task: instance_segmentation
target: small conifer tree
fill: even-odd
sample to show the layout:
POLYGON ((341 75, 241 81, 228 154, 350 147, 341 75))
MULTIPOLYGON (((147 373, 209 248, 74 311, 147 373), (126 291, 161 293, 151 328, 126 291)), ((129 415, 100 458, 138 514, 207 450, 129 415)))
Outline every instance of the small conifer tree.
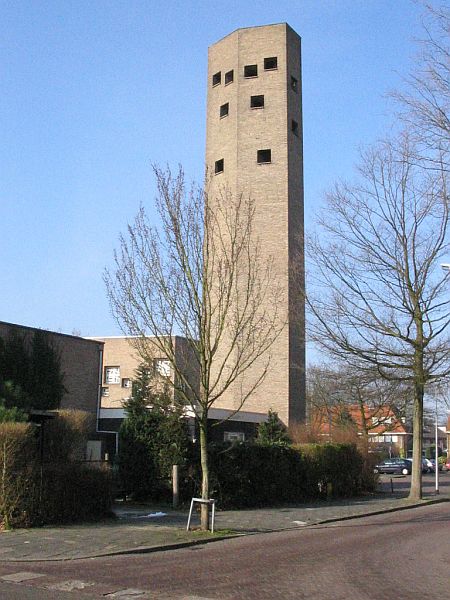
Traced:
POLYGON ((267 421, 259 424, 257 432, 256 442, 261 445, 272 446, 288 446, 291 442, 286 427, 279 418, 277 412, 273 411, 269 408, 267 421))

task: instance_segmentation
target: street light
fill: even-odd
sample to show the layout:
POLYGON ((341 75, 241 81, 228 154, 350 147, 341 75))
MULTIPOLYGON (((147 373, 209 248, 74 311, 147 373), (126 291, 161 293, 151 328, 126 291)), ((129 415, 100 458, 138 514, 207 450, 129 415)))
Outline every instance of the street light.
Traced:
MULTIPOLYGON (((438 457, 439 459, 438 452, 438 411, 437 398, 435 395, 435 493, 439 495, 439 468, 438 457)), ((441 263, 440 265, 442 269, 446 271, 450 271, 450 263, 441 263)))

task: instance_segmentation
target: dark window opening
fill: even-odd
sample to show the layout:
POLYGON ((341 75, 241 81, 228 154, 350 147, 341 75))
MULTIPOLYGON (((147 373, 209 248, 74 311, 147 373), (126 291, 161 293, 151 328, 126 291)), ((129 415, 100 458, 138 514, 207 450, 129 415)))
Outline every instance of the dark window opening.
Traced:
POLYGON ((254 96, 251 96, 250 105, 251 108, 264 108, 264 95, 258 95, 254 96))
POLYGON ((215 174, 218 174, 223 172, 224 170, 224 159, 220 159, 215 162, 215 174))
POLYGON ((234 80, 234 70, 231 70, 225 73, 225 85, 232 83, 234 80))
POLYGON ((271 149, 263 149, 257 151, 257 162, 260 163, 270 163, 271 161, 271 149))
POLYGON ((229 112, 229 103, 226 103, 220 106, 220 118, 222 118, 228 116, 229 112))
POLYGON ((277 57, 270 57, 264 59, 264 69, 267 70, 273 70, 277 69, 277 57))
POLYGON ((220 84, 221 82, 221 73, 220 71, 216 73, 215 73, 212 78, 212 85, 215 86, 220 84))
POLYGON ((257 77, 258 75, 258 66, 256 65, 248 65, 244 66, 244 77, 247 78, 257 77))
POLYGON ((293 133, 297 136, 299 135, 299 129, 298 122, 297 122, 294 120, 292 120, 291 123, 291 129, 293 133))
POLYGON ((296 93, 298 90, 298 83, 297 79, 292 76, 291 77, 291 87, 296 93))

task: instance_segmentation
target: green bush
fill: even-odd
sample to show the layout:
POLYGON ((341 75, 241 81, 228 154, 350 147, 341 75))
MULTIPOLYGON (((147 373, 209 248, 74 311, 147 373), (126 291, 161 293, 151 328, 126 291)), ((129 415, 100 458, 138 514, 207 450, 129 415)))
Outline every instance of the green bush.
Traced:
MULTIPOLYGON (((232 445, 216 445, 210 447, 210 496, 215 498, 222 508, 242 508, 299 502, 330 497, 339 498, 350 497, 372 489, 373 482, 368 475, 369 468, 354 445, 350 444, 311 444, 293 447, 273 446, 263 446, 256 444, 243 443, 232 445)), ((191 473, 191 479, 197 487, 198 494, 200 479, 198 461, 191 473)))
POLYGON ((41 499, 33 524, 51 524, 93 520, 110 515, 111 510, 111 473, 109 468, 105 466, 92 466, 87 463, 54 463, 45 465, 42 472, 42 486, 41 499))

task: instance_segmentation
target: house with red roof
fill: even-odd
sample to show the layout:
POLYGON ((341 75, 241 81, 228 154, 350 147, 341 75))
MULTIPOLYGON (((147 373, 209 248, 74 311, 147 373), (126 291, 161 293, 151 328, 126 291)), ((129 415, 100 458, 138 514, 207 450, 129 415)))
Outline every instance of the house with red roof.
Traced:
POLYGON ((392 408, 386 405, 371 407, 365 404, 347 404, 342 403, 334 405, 321 407, 312 411, 311 418, 311 425, 318 434, 327 438, 331 441, 342 440, 347 432, 361 438, 366 436, 370 451, 388 452, 390 456, 407 456, 408 442, 412 439, 411 433, 406 430, 404 417, 398 417, 392 408))

